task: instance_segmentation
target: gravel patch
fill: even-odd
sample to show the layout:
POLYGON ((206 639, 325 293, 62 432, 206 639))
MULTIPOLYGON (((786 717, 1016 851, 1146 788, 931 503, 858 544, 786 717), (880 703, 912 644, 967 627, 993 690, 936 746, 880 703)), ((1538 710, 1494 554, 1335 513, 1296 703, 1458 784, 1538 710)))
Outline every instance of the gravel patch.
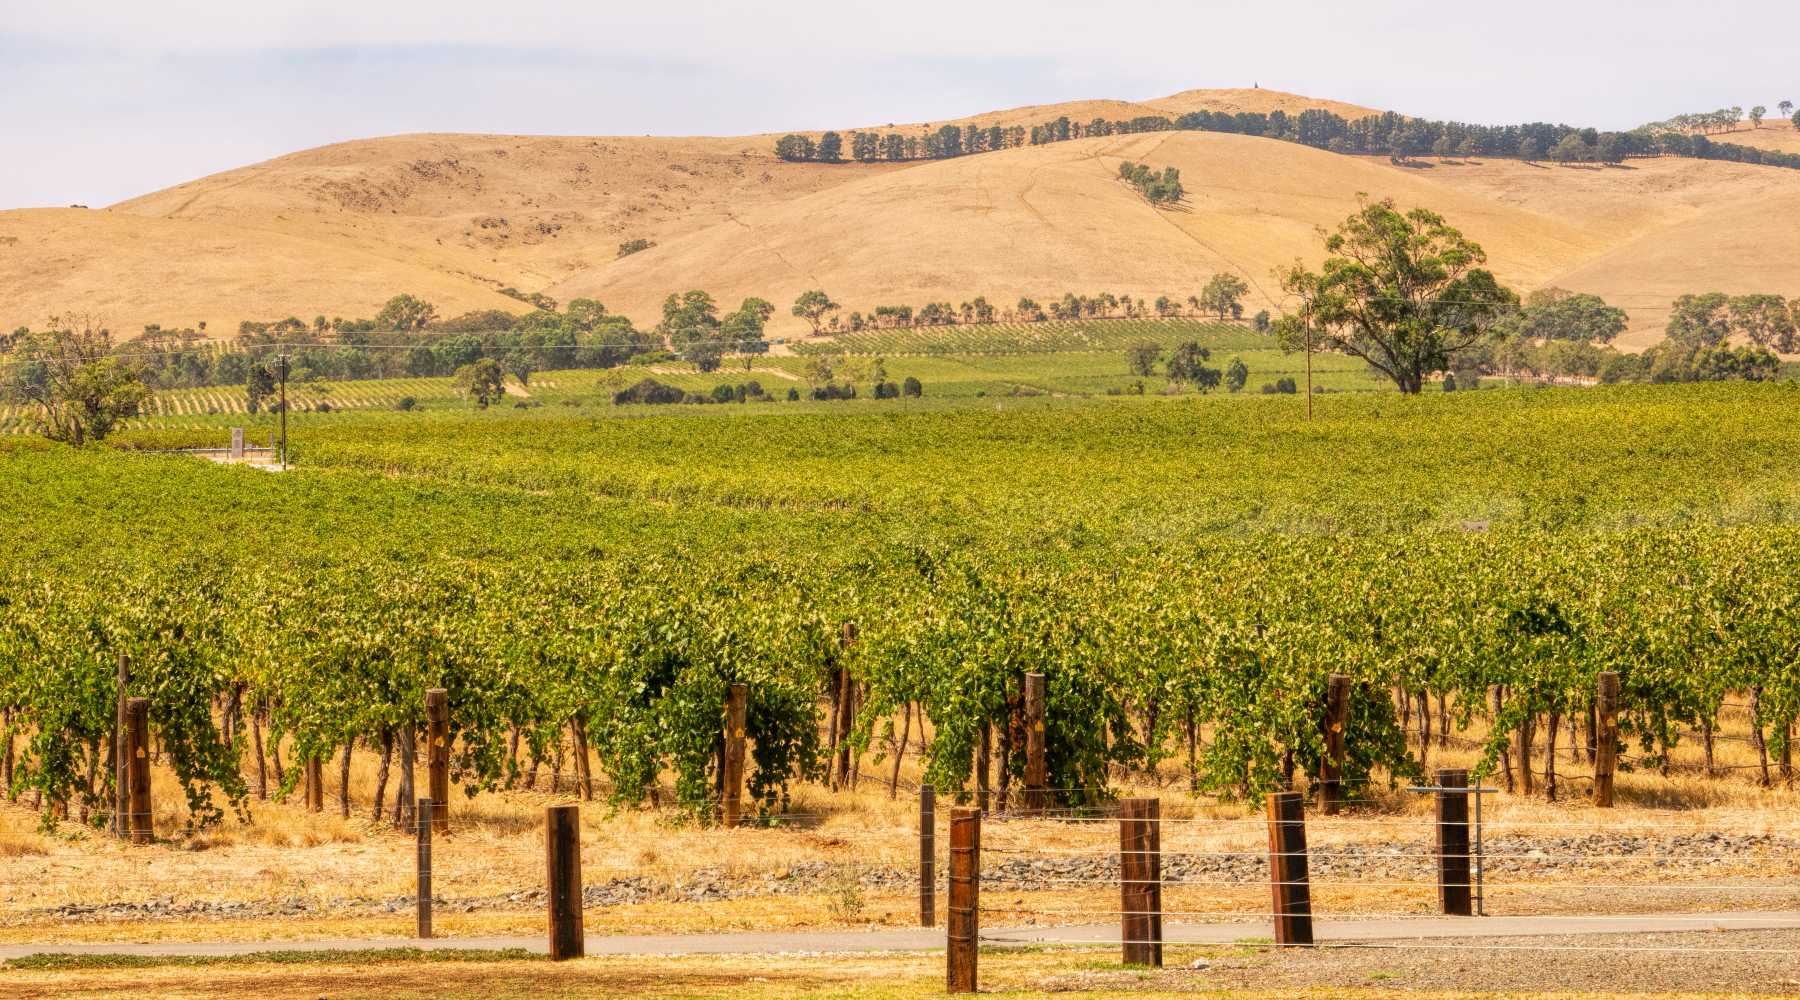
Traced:
POLYGON ((1435 995, 1450 992, 1489 992, 1594 991, 1609 995, 1645 992, 1717 992, 1735 995, 1800 996, 1800 930, 1749 930, 1489 939, 1442 939, 1425 942, 1381 942, 1381 946, 1297 950, 1250 946, 1225 949, 1170 949, 1165 970, 1091 970, 1049 976, 1030 983, 1044 992, 1209 992, 1232 989, 1364 988, 1435 995))

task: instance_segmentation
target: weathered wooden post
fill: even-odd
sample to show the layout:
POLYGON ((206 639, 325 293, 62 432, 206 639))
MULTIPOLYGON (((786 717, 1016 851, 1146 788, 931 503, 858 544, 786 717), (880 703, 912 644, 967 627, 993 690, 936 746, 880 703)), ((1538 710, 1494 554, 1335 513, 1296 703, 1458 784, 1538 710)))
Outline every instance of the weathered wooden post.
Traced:
POLYGON ((113 738, 115 814, 113 824, 113 834, 122 840, 130 836, 129 813, 130 759, 127 714, 127 691, 130 660, 128 654, 120 653, 117 658, 116 669, 115 733, 113 738))
POLYGON ((1329 677, 1327 691, 1325 716, 1323 722, 1326 750, 1320 766, 1319 806, 1325 815, 1336 815, 1344 798, 1342 779, 1346 751, 1345 732, 1347 723, 1350 679, 1347 675, 1333 673, 1329 677))
POLYGON ((920 791, 919 838, 919 904, 920 926, 928 928, 935 926, 935 788, 930 785, 923 785, 920 791))
POLYGON ((1160 862, 1160 800, 1152 798, 1123 799, 1120 804, 1120 851, 1122 959, 1125 964, 1160 968, 1163 964, 1160 862))
POLYGON ((434 688, 426 691, 426 706, 428 726, 428 797, 434 802, 432 819, 437 833, 449 834, 449 761, 450 747, 448 698, 446 689, 434 688))
POLYGON ((947 993, 972 993, 977 991, 977 960, 979 940, 980 809, 958 807, 952 809, 950 821, 949 878, 949 901, 947 927, 947 993))
POLYGON ((1472 862, 1469 817, 1469 794, 1468 789, 1469 771, 1462 769, 1440 769, 1437 773, 1437 790, 1435 794, 1439 895, 1442 911, 1445 915, 1472 916, 1472 862))
POLYGON ((417 801, 416 822, 417 859, 416 863, 417 881, 416 907, 417 923, 417 936, 422 939, 432 938, 432 907, 433 895, 431 865, 432 849, 432 827, 433 799, 421 798, 417 801))
POLYGON ((1598 674, 1597 681, 1595 715, 1596 720, 1593 799, 1595 807, 1610 808, 1614 806, 1614 779, 1616 770, 1618 734, 1617 717, 1619 697, 1619 674, 1609 671, 1598 674))
POLYGON ((1279 945, 1311 945, 1313 941, 1303 799, 1298 792, 1278 792, 1268 794, 1267 803, 1275 943, 1279 945))
POLYGON ((126 720, 129 792, 127 802, 129 840, 135 844, 147 844, 153 839, 153 813, 149 749, 150 745, 148 716, 149 699, 140 697, 131 697, 126 702, 126 720))
POLYGON ((746 720, 748 687, 744 684, 730 684, 725 705, 726 714, 722 768, 723 789, 721 809, 721 823, 728 828, 736 827, 740 823, 745 763, 746 720))
POLYGON ((583 904, 579 832, 579 806, 571 804, 546 807, 546 850, 549 956, 554 962, 584 956, 583 904))
POLYGON ((1046 708, 1046 679, 1044 674, 1029 673, 1024 676, 1024 707, 1026 730, 1026 752, 1025 797, 1027 811, 1041 811, 1049 807, 1045 720, 1046 708))

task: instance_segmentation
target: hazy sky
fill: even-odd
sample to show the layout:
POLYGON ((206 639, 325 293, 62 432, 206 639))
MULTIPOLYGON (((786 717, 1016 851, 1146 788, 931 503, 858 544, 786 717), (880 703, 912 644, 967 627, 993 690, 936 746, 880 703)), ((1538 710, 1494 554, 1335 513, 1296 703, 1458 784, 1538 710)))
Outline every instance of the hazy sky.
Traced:
POLYGON ((1495 6, 1402 0, 1256 2, 1004 0, 765 0, 757 3, 494 0, 232 0, 0 0, 0 207, 108 203, 222 169, 335 140, 418 131, 596 134, 727 134, 941 119, 1014 105, 1096 97, 1143 99, 1191 88, 1260 85, 1416 114, 1491 123, 1544 120, 1622 129, 1684 111, 1800 99, 1792 0, 1721 0, 1711 3, 1516 0, 1495 6))

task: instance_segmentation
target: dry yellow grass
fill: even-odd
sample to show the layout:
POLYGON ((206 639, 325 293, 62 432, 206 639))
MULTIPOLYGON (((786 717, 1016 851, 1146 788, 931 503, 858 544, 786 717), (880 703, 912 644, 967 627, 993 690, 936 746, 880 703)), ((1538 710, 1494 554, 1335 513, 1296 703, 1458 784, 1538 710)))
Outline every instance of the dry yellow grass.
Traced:
MULTIPOLYGON (((1429 161, 1408 167, 1239 136, 1180 133, 1083 140, 940 162, 824 165, 777 162, 770 138, 620 138, 412 135, 324 146, 183 184, 103 210, 0 211, 0 328, 42 323, 54 311, 94 309, 127 334, 150 322, 182 327, 204 320, 214 335, 230 336, 240 319, 371 314, 389 294, 407 290, 435 302, 445 315, 478 308, 524 308, 496 291, 505 285, 566 299, 590 294, 648 326, 667 292, 702 286, 726 303, 754 294, 783 305, 803 289, 823 286, 848 309, 985 296, 998 303, 1071 291, 1187 295, 1218 270, 1251 278, 1254 307, 1282 304, 1269 269, 1319 252, 1315 229, 1346 216, 1359 192, 1440 210, 1485 246, 1501 276, 1525 289, 1555 284, 1604 294, 1632 311, 1631 348, 1656 340, 1668 298, 1692 290, 1800 292, 1800 233, 1786 222, 1800 206, 1800 172, 1690 160, 1635 161, 1623 169, 1429 161), (1190 198, 1173 211, 1152 210, 1113 174, 1123 158, 1181 167, 1190 198), (617 244, 640 237, 658 243, 651 251, 616 260, 617 244)), ((1209 90, 1142 102, 1094 101, 1011 109, 958 120, 980 124, 1178 113, 1199 108, 1265 111, 1326 107, 1352 117, 1368 110, 1269 90, 1209 90)), ((1780 144, 1793 132, 1773 125, 1726 138, 1780 144)), ((803 326, 779 308, 773 332, 795 335, 803 326)))
MULTIPOLYGON (((233 818, 204 834, 184 835, 186 815, 166 771, 156 771, 158 844, 136 848, 66 823, 50 834, 37 832, 37 816, 21 806, 0 806, 0 842, 8 859, 0 890, 0 941, 257 940, 406 935, 412 921, 406 904, 384 913, 380 905, 410 896, 414 874, 412 837, 370 819, 376 759, 361 752, 352 760, 352 818, 340 816, 336 766, 327 766, 327 813, 309 815, 297 803, 253 802, 250 823, 233 818), (122 904, 281 903, 295 898, 314 904, 294 912, 102 912, 70 920, 64 907, 122 904)), ((643 877, 657 889, 633 902, 588 908, 588 928, 597 933, 909 926, 917 901, 909 880, 875 888, 814 878, 788 891, 697 901, 680 889, 705 884, 779 886, 790 872, 822 864, 850 873, 878 866, 906 873, 916 864, 916 760, 905 759, 897 798, 871 755, 854 792, 801 784, 781 826, 724 830, 697 826, 675 814, 587 805, 582 809, 584 881, 590 885, 643 877)), ((1726 716, 1716 757, 1726 777, 1640 772, 1620 776, 1618 809, 1603 812, 1587 803, 1584 783, 1566 778, 1592 769, 1563 750, 1557 764, 1566 781, 1559 801, 1505 794, 1489 798, 1484 820, 1489 842, 1552 841, 1594 833, 1662 838, 1694 831, 1800 840, 1793 789, 1757 787, 1742 715, 1726 716)), ((454 800, 453 833, 436 844, 433 875, 437 896, 476 905, 439 912, 438 929, 447 936, 537 933, 542 905, 503 897, 543 885, 542 809, 564 797, 517 791, 454 800)), ((1495 869, 1488 894, 1494 912, 1545 914, 1712 910, 1775 905, 1767 892, 1716 890, 1640 893, 1563 889, 1596 881, 1712 887, 1800 875, 1793 858, 1764 854, 1730 856, 1715 864, 1666 868, 1653 859, 1608 858, 1528 874, 1495 869)), ((1170 854, 1240 853, 1256 857, 1266 849, 1266 832, 1257 807, 1186 794, 1180 762, 1166 762, 1158 776, 1119 776, 1123 793, 1160 796, 1165 817, 1163 849, 1170 854)), ((1312 846, 1425 844, 1430 836, 1430 801, 1411 792, 1382 790, 1343 817, 1310 816, 1307 831, 1312 846)), ((983 834, 987 870, 1021 858, 1099 857, 1117 849, 1113 823, 998 817, 983 834)), ((1105 922, 1117 901, 1115 886, 1046 881, 1040 884, 994 883, 984 898, 996 925, 1105 922)), ((1434 907, 1433 886, 1420 873, 1321 878, 1314 894, 1321 914, 1426 914, 1434 907)), ((1266 886, 1246 883, 1170 886, 1165 906, 1218 919, 1253 920, 1267 908, 1266 886)), ((1430 766, 1469 766, 1475 755, 1466 748, 1439 749, 1433 742, 1430 766)), ((1678 749, 1681 764, 1700 760, 1697 740, 1678 749)))

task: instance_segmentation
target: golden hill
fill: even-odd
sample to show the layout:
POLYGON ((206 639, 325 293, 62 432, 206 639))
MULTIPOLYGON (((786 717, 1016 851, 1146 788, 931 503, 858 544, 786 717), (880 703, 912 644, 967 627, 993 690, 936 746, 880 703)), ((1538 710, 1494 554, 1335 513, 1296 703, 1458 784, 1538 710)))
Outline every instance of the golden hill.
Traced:
MULTIPOLYGON (((1633 343, 1652 341, 1668 297, 1691 290, 1800 292, 1800 255, 1790 251, 1800 172, 1686 160, 1636 161, 1621 169, 1429 162, 1406 167, 1243 136, 1162 132, 1033 147, 944 161, 891 164, 793 164, 772 157, 773 138, 612 138, 416 135, 334 144, 215 175, 100 210, 0 211, 0 328, 41 323, 55 311, 96 310, 127 334, 151 322, 230 335, 240 319, 371 315, 389 295, 405 290, 433 301, 445 315, 478 308, 525 308, 498 289, 594 296, 648 326, 667 292, 703 287, 727 304, 754 293, 781 305, 776 334, 798 332, 784 307, 801 289, 823 287, 848 309, 986 297, 999 304, 1075 291, 1188 296, 1213 272, 1230 269, 1252 280, 1256 308, 1281 301, 1268 275, 1274 265, 1317 254, 1316 227, 1340 221, 1361 192, 1440 210, 1486 246, 1499 273, 1525 289, 1555 283, 1603 293, 1633 311, 1633 343), (1181 167, 1190 196, 1172 210, 1154 210, 1114 178, 1123 158, 1181 167), (620 242, 654 240, 653 249, 618 260, 620 242)), ((1199 110, 1370 113, 1356 106, 1255 89, 1192 91, 1146 102, 1092 101, 1009 109, 959 121, 1031 125, 1065 114, 1078 121, 1199 110)))
POLYGON ((1152 299, 1163 292, 1186 298, 1216 271, 1234 271, 1250 281, 1252 309, 1285 305, 1269 273, 1280 264, 1319 256, 1318 227, 1335 224, 1355 209, 1359 193, 1438 210, 1484 246, 1498 274, 1523 289, 1562 284, 1604 294, 1632 311, 1631 346, 1655 341, 1672 295, 1704 285, 1729 291, 1800 289, 1800 257, 1739 252, 1760 242, 1777 248, 1793 241, 1786 206, 1800 207, 1800 172, 1692 160, 1652 159, 1616 169, 1538 166, 1511 161, 1393 165, 1383 159, 1346 157, 1288 143, 1226 134, 1158 133, 1082 140, 952 160, 858 181, 764 208, 560 283, 553 296, 595 295, 634 316, 654 317, 661 298, 687 274, 727 303, 753 293, 783 304, 808 287, 824 287, 847 309, 985 295, 994 303, 1103 291, 1152 299), (1117 178, 1118 164, 1126 159, 1180 168, 1188 196, 1174 209, 1154 209, 1117 178))

